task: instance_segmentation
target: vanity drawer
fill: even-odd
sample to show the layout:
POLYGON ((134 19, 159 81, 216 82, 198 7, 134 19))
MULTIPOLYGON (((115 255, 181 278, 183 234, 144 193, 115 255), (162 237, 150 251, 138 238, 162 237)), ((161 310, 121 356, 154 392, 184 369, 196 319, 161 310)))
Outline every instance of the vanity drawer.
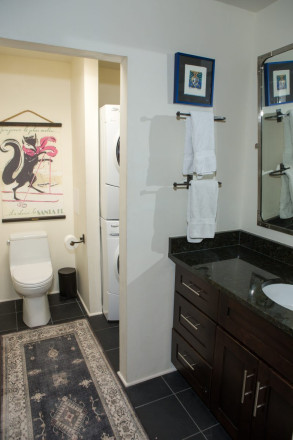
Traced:
POLYGON ((218 302, 219 294, 218 290, 216 289, 208 283, 197 277, 189 271, 178 267, 176 268, 175 287, 176 291, 182 295, 193 304, 210 317, 215 320, 217 319, 218 302))
POLYGON ((219 309, 219 324, 232 335, 254 352, 293 384, 293 352, 292 337, 275 326, 268 321, 252 312, 248 308, 224 294, 221 294, 219 309))
POLYGON ((212 364, 214 351, 216 328, 216 324, 204 314, 178 293, 175 294, 174 313, 174 319, 173 326, 186 340, 191 346, 197 350, 197 352, 211 364, 212 364))
POLYGON ((172 334, 172 362, 177 369, 186 379, 206 404, 209 405, 212 370, 211 368, 197 352, 173 329, 172 334))

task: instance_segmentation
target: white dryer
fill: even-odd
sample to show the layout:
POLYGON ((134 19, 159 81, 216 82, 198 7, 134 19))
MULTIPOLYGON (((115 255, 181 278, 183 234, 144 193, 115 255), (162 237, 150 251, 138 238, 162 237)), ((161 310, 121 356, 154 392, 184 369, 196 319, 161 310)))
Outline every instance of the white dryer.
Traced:
POLYGON ((119 320, 119 221, 111 221, 101 218, 101 229, 102 261, 102 288, 103 308, 103 312, 107 320, 112 321, 119 320))
POLYGON ((105 105, 100 110, 100 185, 101 207, 101 216, 105 219, 111 220, 114 219, 119 219, 119 198, 120 176, 120 105, 105 105))

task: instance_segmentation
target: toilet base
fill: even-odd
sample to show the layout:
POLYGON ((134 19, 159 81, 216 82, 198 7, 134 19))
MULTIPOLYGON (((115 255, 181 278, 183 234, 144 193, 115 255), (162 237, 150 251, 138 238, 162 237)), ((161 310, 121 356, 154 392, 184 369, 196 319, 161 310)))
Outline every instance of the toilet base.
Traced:
POLYGON ((23 297, 23 320, 26 325, 31 328, 39 326, 46 325, 49 321, 51 316, 50 313, 49 304, 47 294, 37 297, 33 297, 29 298, 27 297, 23 297))

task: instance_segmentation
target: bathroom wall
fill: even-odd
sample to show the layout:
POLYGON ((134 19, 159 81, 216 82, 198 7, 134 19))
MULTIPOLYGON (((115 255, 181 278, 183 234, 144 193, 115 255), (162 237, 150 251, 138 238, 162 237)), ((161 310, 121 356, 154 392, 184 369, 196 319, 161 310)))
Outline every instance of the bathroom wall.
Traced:
MULTIPOLYGON (((74 256, 65 249, 63 241, 66 234, 73 232, 73 207, 72 186, 71 113, 71 63, 63 58, 43 59, 27 52, 17 52, 14 57, 1 49, 0 54, 0 95, 1 99, 0 114, 0 121, 24 110, 30 109, 53 121, 62 123, 63 141, 61 154, 62 162, 64 196, 64 209, 67 219, 57 220, 49 220, 24 222, 0 223, 0 235, 1 239, 0 252, 0 276, 1 282, 0 301, 18 298, 12 286, 9 270, 9 249, 6 244, 10 233, 34 230, 46 230, 48 234, 52 261, 54 270, 54 281, 51 291, 58 291, 58 269, 65 266, 74 266, 74 256)), ((18 121, 28 121, 41 122, 39 118, 27 113, 17 118, 18 121)), ((0 200, 0 210, 2 209, 0 200)))
POLYGON ((75 252, 76 258, 78 289, 85 306, 89 314, 101 312, 101 282, 100 259, 99 208, 99 163, 98 100, 98 61, 79 58, 74 58, 72 65, 72 126, 73 140, 72 144, 73 152, 73 182, 74 204, 74 227, 76 238, 85 233, 85 245, 80 245, 75 252))
MULTIPOLYGON (((150 0, 146 2, 105 2, 101 0, 70 3, 70 19, 68 19, 68 4, 53 0, 48 4, 27 0, 25 5, 14 0, 2 0, 0 7, 0 37, 56 46, 91 51, 126 57, 127 77, 124 82, 127 87, 127 120, 122 125, 121 137, 125 143, 125 156, 121 156, 121 211, 124 215, 121 225, 121 267, 123 271, 121 289, 122 310, 121 321, 121 354, 120 371, 125 382, 132 383, 163 372, 172 368, 170 360, 174 275, 174 265, 168 258, 168 237, 186 234, 186 190, 173 191, 173 181, 182 181, 181 168, 184 138, 184 121, 176 121, 175 111, 203 110, 201 108, 173 104, 174 53, 178 51, 216 59, 214 111, 216 115, 226 116, 227 123, 215 123, 218 164, 217 179, 223 182, 219 197, 218 230, 234 229, 241 225, 241 208, 245 192, 244 181, 247 171, 245 154, 254 142, 252 109, 254 104, 254 76, 255 60, 252 56, 255 27, 255 14, 211 0, 187 0, 183 3, 176 0, 150 0), (34 26, 23 26, 23 22, 30 22, 33 10, 34 26)), ((2 40, 3 44, 13 43, 2 40)))
POLYGON ((293 236, 269 230, 265 228, 257 226, 256 222, 257 204, 257 150, 253 147, 257 140, 257 57, 263 54, 287 45, 293 43, 292 30, 293 4, 292 0, 279 0, 257 14, 255 23, 256 33, 254 44, 252 57, 254 61, 253 70, 253 80, 251 84, 251 88, 253 92, 253 102, 251 108, 251 121, 250 126, 251 130, 251 142, 246 147, 246 155, 244 164, 245 170, 245 176, 243 176, 243 186, 244 190, 241 220, 241 227, 248 231, 287 245, 293 246, 293 236))
POLYGON ((99 108, 107 104, 116 105, 120 105, 120 64, 116 63, 103 61, 99 61, 99 108))

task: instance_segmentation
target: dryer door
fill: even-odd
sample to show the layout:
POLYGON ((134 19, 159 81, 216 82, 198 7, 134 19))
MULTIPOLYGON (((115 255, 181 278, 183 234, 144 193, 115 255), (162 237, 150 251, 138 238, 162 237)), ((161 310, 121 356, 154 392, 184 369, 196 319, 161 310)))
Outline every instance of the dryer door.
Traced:
POLYGON ((115 252, 113 264, 114 266, 114 272, 116 279, 119 285, 119 244, 115 252))
POLYGON ((119 122, 115 121, 111 121, 108 123, 106 123, 106 154, 107 160, 106 168, 105 183, 115 186, 119 186, 120 184, 120 126, 119 122))

